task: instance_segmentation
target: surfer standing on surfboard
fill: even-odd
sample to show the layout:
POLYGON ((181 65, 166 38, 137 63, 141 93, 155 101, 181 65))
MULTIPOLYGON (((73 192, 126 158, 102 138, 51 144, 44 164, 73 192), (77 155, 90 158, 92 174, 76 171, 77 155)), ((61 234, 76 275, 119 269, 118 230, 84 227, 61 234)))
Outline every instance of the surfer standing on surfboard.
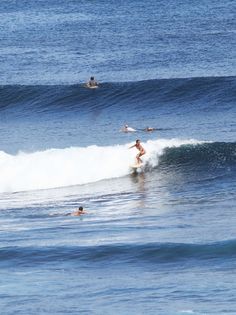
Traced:
POLYGON ((139 153, 136 155, 137 163, 140 164, 142 163, 142 161, 140 157, 146 153, 145 149, 143 148, 139 139, 135 141, 137 142, 128 149, 135 147, 139 150, 139 153))

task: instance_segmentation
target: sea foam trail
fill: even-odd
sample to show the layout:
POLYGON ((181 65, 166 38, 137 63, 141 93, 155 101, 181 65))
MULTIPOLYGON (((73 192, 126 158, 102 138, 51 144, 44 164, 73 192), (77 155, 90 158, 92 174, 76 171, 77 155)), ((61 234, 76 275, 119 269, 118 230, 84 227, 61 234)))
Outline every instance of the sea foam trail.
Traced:
MULTIPOLYGON (((127 149, 134 143, 130 143, 123 145, 119 145, 100 147, 95 145, 86 147, 73 147, 62 149, 52 149, 30 153, 19 152, 17 155, 10 155, 0 150, 0 192, 10 192, 45 189, 90 183, 105 179, 115 178, 124 176, 130 174, 130 164, 133 164, 137 153, 137 149, 127 149)), ((144 164, 148 164, 151 168, 158 165, 159 157, 162 155, 165 148, 176 147, 186 144, 199 144, 200 142, 196 140, 164 139, 161 139, 152 141, 150 140, 143 144, 147 152, 143 158, 144 164)))

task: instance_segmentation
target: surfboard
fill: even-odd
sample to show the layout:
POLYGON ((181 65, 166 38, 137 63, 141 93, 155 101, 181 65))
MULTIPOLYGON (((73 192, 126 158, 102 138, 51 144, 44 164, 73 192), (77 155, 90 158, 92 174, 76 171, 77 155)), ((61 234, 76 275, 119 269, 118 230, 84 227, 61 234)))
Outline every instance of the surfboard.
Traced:
POLYGON ((130 168, 134 170, 135 171, 143 166, 143 163, 138 163, 140 164, 135 163, 137 164, 130 165, 130 168))
POLYGON ((86 84, 86 87, 90 89, 97 89, 98 87, 98 85, 92 86, 91 86, 88 84, 86 84))
POLYGON ((137 130, 133 129, 135 128, 129 127, 127 128, 127 132, 135 132, 137 130))

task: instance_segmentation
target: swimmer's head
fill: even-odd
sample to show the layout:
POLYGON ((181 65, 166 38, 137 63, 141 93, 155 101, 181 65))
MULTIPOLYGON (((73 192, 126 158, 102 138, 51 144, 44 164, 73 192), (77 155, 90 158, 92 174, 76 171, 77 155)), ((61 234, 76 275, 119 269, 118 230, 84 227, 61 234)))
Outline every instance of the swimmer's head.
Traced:
POLYGON ((79 208, 79 211, 83 211, 83 207, 81 205, 79 208))
POLYGON ((94 77, 92 76, 91 75, 90 80, 94 80, 94 77))
POLYGON ((136 141, 136 144, 140 143, 140 140, 138 138, 136 141))

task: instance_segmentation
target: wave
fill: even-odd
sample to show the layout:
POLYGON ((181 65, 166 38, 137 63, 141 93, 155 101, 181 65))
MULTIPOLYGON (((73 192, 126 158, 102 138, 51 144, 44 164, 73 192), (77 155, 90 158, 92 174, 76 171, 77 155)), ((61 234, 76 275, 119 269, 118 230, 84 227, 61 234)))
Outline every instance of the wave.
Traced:
MULTIPOLYGON (((134 162, 136 151, 128 149, 131 143, 128 143, 124 145, 104 146, 73 147, 62 149, 52 149, 44 151, 39 151, 31 153, 20 152, 15 155, 8 154, 0 150, 0 192, 11 192, 53 188, 85 184, 107 179, 122 177, 131 173, 130 166, 134 162)), ((143 144, 146 149, 147 153, 143 158, 144 164, 144 170, 148 172, 155 170, 159 167, 182 165, 189 163, 194 167, 199 163, 206 164, 206 168, 208 162, 227 166, 231 163, 235 164, 236 158, 236 143, 206 143, 192 139, 188 140, 174 139, 159 139, 157 140, 150 140, 143 144)))
POLYGON ((51 247, 47 246, 41 247, 8 247, 0 249, 0 264, 4 266, 4 262, 9 267, 10 263, 15 264, 19 263, 28 266, 40 263, 42 264, 50 262, 62 261, 90 262, 94 263, 105 262, 109 264, 113 262, 117 264, 125 262, 128 263, 157 263, 161 264, 168 263, 174 264, 179 262, 206 261, 223 260, 224 262, 229 259, 235 260, 236 252, 236 240, 228 240, 219 242, 202 244, 180 243, 159 243, 137 244, 118 244, 94 246, 75 246, 51 247))
POLYGON ((160 157, 159 162, 159 166, 178 166, 189 165, 195 167, 199 165, 203 165, 212 168, 223 166, 235 165, 236 161, 236 143, 215 142, 209 143, 205 142, 194 146, 187 144, 180 147, 166 148, 165 154, 160 157))
POLYGON ((223 104, 234 105, 236 100, 236 77, 202 77, 198 78, 174 79, 168 79, 152 80, 136 82, 112 83, 102 83, 99 89, 91 90, 84 87, 84 85, 44 86, 22 86, 18 85, 12 86, 0 86, 0 111, 4 112, 11 117, 19 116, 23 117, 40 113, 54 113, 61 114, 66 112, 75 113, 88 113, 95 110, 124 109, 124 105, 128 109, 132 110, 144 106, 149 109, 156 108, 156 104, 161 107, 163 105, 168 105, 175 108, 175 104, 185 104, 187 109, 196 105, 215 111, 223 109, 223 104))

